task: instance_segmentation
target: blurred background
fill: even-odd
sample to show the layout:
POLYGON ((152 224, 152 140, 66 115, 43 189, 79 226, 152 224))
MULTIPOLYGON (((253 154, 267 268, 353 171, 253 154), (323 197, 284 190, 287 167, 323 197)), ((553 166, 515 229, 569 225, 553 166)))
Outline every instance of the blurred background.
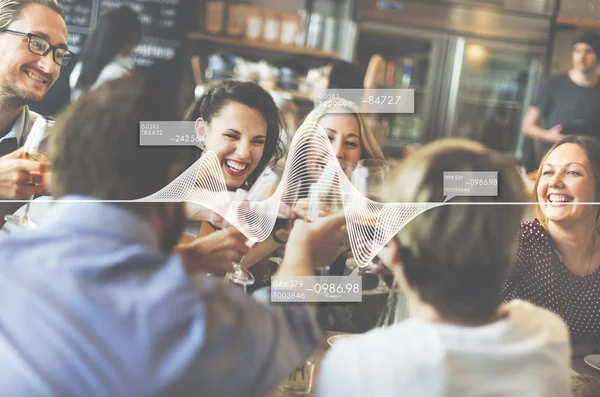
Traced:
MULTIPOLYGON (((122 5, 130 6, 139 16, 143 26, 142 39, 130 56, 138 67, 159 74, 184 109, 209 86, 227 78, 254 81, 270 91, 283 111, 292 130, 314 106, 310 93, 326 66, 336 60, 345 60, 357 66, 372 86, 390 88, 412 88, 415 92, 415 114, 383 114, 380 121, 385 131, 384 153, 390 157, 400 157, 407 146, 446 136, 461 136, 476 139, 495 149, 514 155, 527 167, 531 144, 521 131, 522 119, 540 84, 547 76, 570 69, 572 39, 582 30, 600 30, 600 2, 572 0, 426 0, 387 1, 373 0, 171 0, 167 1, 63 0, 62 4, 67 15, 70 46, 77 54, 102 13, 122 5), (375 54, 379 54, 378 67, 367 72, 375 54)), ((43 103, 31 107, 44 115, 54 115, 69 103, 68 68, 43 103)))

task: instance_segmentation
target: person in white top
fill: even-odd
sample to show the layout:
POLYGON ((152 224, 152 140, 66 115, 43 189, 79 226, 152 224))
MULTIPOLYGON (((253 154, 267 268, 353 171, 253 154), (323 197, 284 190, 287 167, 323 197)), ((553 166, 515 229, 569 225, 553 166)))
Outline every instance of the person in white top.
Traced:
POLYGON ((141 38, 141 24, 135 12, 128 7, 123 6, 107 12, 101 16, 96 26, 87 39, 82 52, 80 60, 75 66, 69 77, 69 81, 71 89, 71 100, 75 101, 85 90, 95 88, 104 82, 122 77, 131 73, 136 66, 128 57, 141 38))
POLYGON ((390 202, 443 202, 443 176, 445 171, 490 171, 498 173, 496 197, 456 197, 447 204, 426 211, 405 225, 379 255, 393 273, 408 297, 409 318, 392 326, 338 341, 325 357, 317 383, 317 397, 379 397, 394 396, 427 397, 513 397, 517 396, 562 397, 571 395, 570 366, 570 350, 567 327, 556 314, 522 301, 513 301, 508 304, 501 304, 501 285, 513 260, 514 249, 523 207, 516 205, 491 205, 501 202, 524 202, 524 189, 515 165, 504 156, 469 140, 451 139, 432 143, 416 151, 404 160, 383 196, 390 202), (473 202, 478 205, 451 205, 456 202, 473 202))

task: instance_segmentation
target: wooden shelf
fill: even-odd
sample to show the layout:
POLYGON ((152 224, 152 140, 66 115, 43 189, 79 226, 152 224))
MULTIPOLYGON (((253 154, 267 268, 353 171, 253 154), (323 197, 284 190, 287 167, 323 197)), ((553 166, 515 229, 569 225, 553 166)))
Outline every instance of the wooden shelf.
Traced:
POLYGON ((600 21, 571 17, 558 16, 556 20, 557 24, 562 25, 567 25, 580 27, 594 29, 600 29, 600 21))
POLYGON ((238 39, 215 35, 215 36, 197 32, 192 32, 188 34, 188 39, 216 43, 233 46, 252 48, 268 51, 292 54, 328 59, 339 59, 339 54, 332 52, 328 52, 310 48, 293 46, 275 43, 261 41, 238 39))

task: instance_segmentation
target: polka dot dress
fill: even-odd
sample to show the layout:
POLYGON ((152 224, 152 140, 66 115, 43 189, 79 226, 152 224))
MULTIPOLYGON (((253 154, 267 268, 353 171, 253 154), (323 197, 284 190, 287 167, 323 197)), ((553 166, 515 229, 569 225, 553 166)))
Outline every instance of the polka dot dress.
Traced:
POLYGON ((568 270, 555 250, 553 241, 548 233, 537 220, 522 223, 518 240, 517 260, 506 281, 503 291, 503 300, 508 301, 516 298, 528 301, 552 311, 560 315, 569 327, 570 335, 573 342, 588 342, 600 346, 600 267, 585 277, 575 275, 568 270))

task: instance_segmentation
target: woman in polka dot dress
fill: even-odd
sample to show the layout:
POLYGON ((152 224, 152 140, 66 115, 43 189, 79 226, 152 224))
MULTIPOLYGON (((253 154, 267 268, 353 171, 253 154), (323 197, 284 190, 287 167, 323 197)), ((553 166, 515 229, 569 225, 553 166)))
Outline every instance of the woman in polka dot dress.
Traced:
POLYGON ((537 219, 522 224, 519 235, 516 262, 507 279, 503 291, 503 299, 507 301, 517 298, 526 300, 559 314, 568 325, 574 354, 581 355, 600 352, 600 263, 600 217, 599 206, 582 204, 600 201, 600 141, 590 137, 580 136, 568 136, 553 146, 541 163, 534 190, 534 199, 537 203, 537 219))

